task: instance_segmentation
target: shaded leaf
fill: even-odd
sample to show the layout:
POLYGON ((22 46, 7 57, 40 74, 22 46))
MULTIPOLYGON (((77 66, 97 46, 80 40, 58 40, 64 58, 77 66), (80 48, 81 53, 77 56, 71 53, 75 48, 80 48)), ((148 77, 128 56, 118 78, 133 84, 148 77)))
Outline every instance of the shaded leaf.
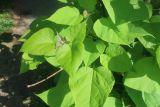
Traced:
POLYGON ((113 22, 117 24, 125 22, 132 21, 142 20, 149 19, 149 13, 147 8, 142 0, 102 0, 108 13, 111 18, 113 22))
POLYGON ((49 107, 74 107, 74 101, 71 93, 69 89, 68 82, 68 78, 67 74, 63 73, 62 73, 59 80, 57 85, 56 87, 43 92, 39 94, 36 95, 41 98, 49 107))
POLYGON ((97 2, 97 0, 78 0, 79 5, 85 9, 86 9, 90 11, 94 11, 95 10, 95 6, 97 2))
POLYGON ((130 59, 129 58, 129 57, 126 52, 121 46, 113 44, 109 44, 109 46, 106 50, 106 54, 101 55, 100 60, 101 64, 106 67, 107 67, 111 70, 117 72, 125 72, 130 70, 131 68, 132 70, 132 64, 130 59))

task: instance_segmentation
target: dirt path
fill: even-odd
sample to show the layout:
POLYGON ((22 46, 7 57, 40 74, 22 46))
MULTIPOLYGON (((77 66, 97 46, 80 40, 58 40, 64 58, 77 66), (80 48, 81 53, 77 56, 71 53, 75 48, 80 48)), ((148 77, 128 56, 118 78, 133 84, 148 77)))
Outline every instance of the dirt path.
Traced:
POLYGON ((12 8, 13 12, 14 26, 12 29, 12 32, 15 34, 22 35, 26 30, 29 26, 32 21, 38 17, 45 16, 49 16, 53 13, 54 13, 57 8, 59 8, 60 4, 60 3, 56 1, 58 0, 33 0, 35 1, 31 0, 12 0, 12 8))

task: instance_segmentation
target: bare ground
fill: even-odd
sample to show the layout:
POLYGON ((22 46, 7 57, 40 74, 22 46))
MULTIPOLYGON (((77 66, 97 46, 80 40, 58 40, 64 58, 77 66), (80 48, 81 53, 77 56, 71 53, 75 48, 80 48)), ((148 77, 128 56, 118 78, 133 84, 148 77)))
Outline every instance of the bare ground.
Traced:
MULTIPOLYGON (((44 83, 41 84, 35 87, 28 89, 26 86, 40 80, 44 78, 48 75, 48 72, 55 70, 47 63, 43 64, 39 67, 37 71, 31 71, 28 73, 21 75, 18 74, 19 72, 21 58, 21 54, 19 51, 22 43, 18 42, 18 38, 29 28, 30 23, 38 17, 51 15, 58 7, 60 3, 57 3, 57 0, 27 0, 10 0, 10 7, 6 9, 9 10, 12 15, 12 17, 14 21, 14 25, 12 29, 7 33, 0 35, 0 107, 47 107, 47 105, 43 103, 40 99, 33 94, 33 92, 36 93, 42 92, 45 89, 47 89, 54 85, 53 81, 54 77, 44 83), (46 71, 46 67, 47 69, 49 71, 46 71), (44 75, 38 75, 40 74, 38 73, 42 74, 44 75)), ((5 9, 5 7, 2 8, 5 9)))

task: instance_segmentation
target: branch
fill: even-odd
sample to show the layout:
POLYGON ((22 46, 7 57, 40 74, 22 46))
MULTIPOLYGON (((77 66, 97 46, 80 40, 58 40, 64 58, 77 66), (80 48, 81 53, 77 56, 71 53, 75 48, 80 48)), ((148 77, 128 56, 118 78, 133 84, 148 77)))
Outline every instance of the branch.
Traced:
POLYGON ((40 84, 44 82, 53 77, 62 71, 64 69, 61 69, 57 71, 47 77, 46 78, 35 83, 30 85, 27 85, 28 88, 30 88, 40 84))

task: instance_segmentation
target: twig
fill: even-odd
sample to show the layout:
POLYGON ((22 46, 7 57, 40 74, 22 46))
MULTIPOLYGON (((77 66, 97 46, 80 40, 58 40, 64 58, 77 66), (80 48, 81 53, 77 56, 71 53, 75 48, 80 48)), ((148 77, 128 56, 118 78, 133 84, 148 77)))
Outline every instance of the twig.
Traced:
POLYGON ((27 85, 28 88, 30 88, 40 84, 44 82, 53 77, 62 71, 64 69, 61 69, 57 71, 47 77, 46 78, 35 83, 30 85, 27 85))

